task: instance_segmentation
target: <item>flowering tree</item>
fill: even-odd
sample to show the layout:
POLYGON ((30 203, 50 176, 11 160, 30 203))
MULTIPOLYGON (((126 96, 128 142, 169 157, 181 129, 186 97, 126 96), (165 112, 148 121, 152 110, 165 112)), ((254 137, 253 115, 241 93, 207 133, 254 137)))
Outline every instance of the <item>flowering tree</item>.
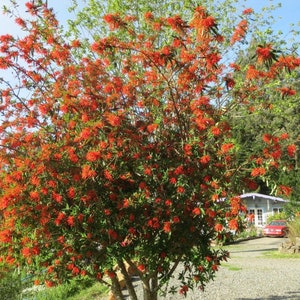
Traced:
MULTIPOLYGON (((298 67, 300 60, 291 56, 273 57, 272 45, 257 47, 255 64, 242 71, 237 64, 224 64, 220 51, 223 38, 218 32, 216 20, 202 7, 196 7, 192 18, 189 22, 178 16, 157 19, 151 12, 145 14, 146 34, 135 26, 135 17, 109 13, 104 19, 111 31, 108 36, 92 41, 86 56, 78 55, 81 45, 81 40, 66 40, 58 28, 59 24, 49 8, 26 3, 31 18, 29 22, 17 17, 16 21, 28 34, 19 39, 8 34, 0 37, 1 45, 0 68, 16 73, 16 83, 2 79, 1 133, 1 181, 0 208, 1 212, 0 255, 1 263, 32 269, 37 280, 44 280, 48 287, 74 276, 90 276, 111 285, 116 299, 124 299, 116 275, 116 264, 123 274, 131 299, 137 299, 126 265, 134 270, 143 283, 144 299, 156 300, 158 292, 179 267, 180 293, 184 294, 196 285, 203 289, 206 282, 213 278, 221 262, 229 256, 226 251, 213 249, 210 242, 214 239, 221 240, 230 234, 229 230, 240 230, 240 212, 245 210, 237 195, 244 186, 255 188, 254 177, 267 175, 268 168, 278 168, 281 155, 271 155, 280 146, 280 138, 267 142, 263 155, 248 158, 239 165, 235 159, 237 153, 225 111, 236 105, 247 105, 249 99, 263 93, 262 84, 273 80, 283 72, 298 67), (246 72, 245 81, 236 89, 233 76, 237 72, 246 72), (172 36, 163 43, 165 30, 172 30, 172 36), (229 98, 231 103, 229 107, 215 105, 229 98), (256 64, 262 66, 264 70, 256 70, 256 64)), ((239 25, 232 36, 231 44, 243 39, 246 28, 239 25)), ((245 20, 252 10, 244 11, 245 20)))

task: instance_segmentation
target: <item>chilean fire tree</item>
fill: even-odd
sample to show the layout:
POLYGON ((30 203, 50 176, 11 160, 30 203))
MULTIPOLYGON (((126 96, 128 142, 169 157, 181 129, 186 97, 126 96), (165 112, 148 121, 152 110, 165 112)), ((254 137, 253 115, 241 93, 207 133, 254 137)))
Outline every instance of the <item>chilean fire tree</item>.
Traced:
MULTIPOLYGON (((224 38, 219 32, 216 20, 201 6, 195 7, 192 20, 184 20, 179 15, 163 18, 148 12, 144 15, 145 27, 136 26, 134 15, 107 14, 104 19, 111 31, 107 36, 89 41, 90 45, 84 56, 80 55, 81 40, 68 40, 60 32, 58 22, 50 8, 26 3, 30 21, 16 17, 16 22, 26 33, 19 39, 8 34, 0 36, 1 45, 0 68, 15 75, 13 80, 3 78, 1 88, 1 146, 0 150, 1 172, 0 208, 1 212, 0 255, 1 264, 17 266, 32 271, 38 281, 45 282, 47 286, 58 284, 73 276, 89 276, 111 285, 116 299, 124 299, 116 274, 116 264, 123 274, 131 299, 137 299, 136 292, 130 280, 127 266, 134 270, 143 284, 145 300, 156 300, 158 293, 178 268, 179 276, 178 291, 184 295, 195 286, 204 287, 206 282, 213 278, 221 262, 228 257, 228 252, 211 248, 211 240, 221 240, 229 235, 231 230, 239 230, 241 214, 245 209, 237 196, 244 187, 256 189, 255 178, 264 176, 279 167, 281 154, 295 155, 295 145, 283 145, 288 133, 265 137, 266 146, 263 153, 249 157, 239 165, 235 159, 237 152, 225 111, 237 105, 247 106, 252 98, 264 96, 264 86, 285 72, 299 67, 300 59, 290 55, 280 55, 268 44, 258 46, 252 64, 243 69, 236 63, 224 62, 221 51, 224 38), (234 77, 237 73, 245 79, 236 87, 234 77), (163 39, 165 32, 171 30, 170 39, 163 39), (218 106, 229 101, 230 105, 218 106)), ((251 8, 243 12, 243 19, 232 34, 231 45, 243 41, 251 8)), ((287 96, 292 95, 293 91, 283 86, 277 91, 287 96)), ((289 192, 288 188, 280 186, 282 192, 289 192)))

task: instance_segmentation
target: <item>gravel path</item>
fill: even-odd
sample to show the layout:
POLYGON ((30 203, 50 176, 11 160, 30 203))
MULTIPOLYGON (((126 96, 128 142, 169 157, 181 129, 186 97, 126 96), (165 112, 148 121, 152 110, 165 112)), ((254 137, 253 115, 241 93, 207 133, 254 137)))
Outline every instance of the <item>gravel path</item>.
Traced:
MULTIPOLYGON (((278 238, 261 238, 253 240, 239 243, 230 246, 231 257, 226 264, 225 262, 218 272, 216 278, 206 286, 205 292, 197 291, 188 293, 186 298, 178 294, 168 296, 159 298, 159 300, 260 300, 300 300, 300 259, 285 259, 269 258, 264 255, 264 252, 277 249, 284 239, 278 238)), ((141 292, 137 299, 143 299, 141 292)))
MULTIPOLYGON (((210 282, 207 286, 205 292, 195 291, 188 294, 186 300, 280 300, 288 299, 291 300, 300 300, 300 259, 282 259, 267 258, 264 254, 264 252, 277 249, 284 240, 276 238, 262 238, 235 244, 230 246, 231 258, 220 268, 214 281, 210 282)), ((179 300, 184 298, 178 295, 162 298, 159 300, 179 300)))

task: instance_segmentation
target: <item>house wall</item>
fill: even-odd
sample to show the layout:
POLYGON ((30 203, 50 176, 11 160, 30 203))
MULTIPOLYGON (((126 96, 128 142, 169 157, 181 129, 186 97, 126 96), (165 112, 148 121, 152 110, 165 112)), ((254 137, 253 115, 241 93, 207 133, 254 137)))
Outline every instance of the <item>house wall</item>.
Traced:
POLYGON ((282 210, 285 203, 286 202, 275 201, 270 199, 257 197, 252 197, 250 198, 244 198, 243 201, 245 204, 247 208, 249 214, 254 214, 254 225, 258 227, 262 227, 262 226, 266 225, 268 216, 273 215, 273 214, 282 210))

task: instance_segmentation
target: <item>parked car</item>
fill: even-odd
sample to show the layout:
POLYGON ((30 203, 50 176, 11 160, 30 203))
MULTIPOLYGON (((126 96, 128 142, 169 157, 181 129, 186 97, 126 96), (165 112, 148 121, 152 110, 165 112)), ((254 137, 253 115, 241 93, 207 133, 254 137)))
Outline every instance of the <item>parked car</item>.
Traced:
POLYGON ((263 232, 264 236, 275 236, 282 237, 286 236, 288 232, 288 228, 287 221, 285 220, 273 220, 267 225, 263 228, 263 232))

